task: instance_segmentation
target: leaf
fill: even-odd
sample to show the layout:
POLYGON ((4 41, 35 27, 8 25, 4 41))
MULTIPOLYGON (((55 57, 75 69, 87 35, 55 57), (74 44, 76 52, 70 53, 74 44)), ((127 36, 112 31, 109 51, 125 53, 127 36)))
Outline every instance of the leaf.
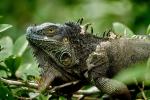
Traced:
POLYGON ((9 58, 5 59, 5 61, 4 62, 11 72, 12 75, 15 76, 15 73, 19 67, 21 63, 21 57, 10 56, 9 58))
MULTIPOLYGON (((14 88, 11 88, 13 95, 20 97, 28 97, 29 93, 33 91, 32 89, 28 89, 23 87, 18 87, 14 88)), ((32 100, 31 98, 30 100, 32 100)), ((24 100, 24 99, 23 98, 23 100, 24 100)), ((26 100, 26 99, 25 98, 25 100, 26 100)))
POLYGON ((5 37, 0 40, 0 44, 2 49, 0 52, 0 61, 2 61, 6 58, 8 58, 11 54, 12 56, 13 43, 11 38, 9 37, 5 37))
POLYGON ((150 24, 147 29, 147 30, 146 34, 150 34, 150 24))
POLYGON ((39 70, 37 64, 33 63, 26 63, 28 64, 24 64, 20 66, 16 73, 16 76, 19 78, 21 78, 26 81, 28 76, 33 76, 38 77, 39 75, 39 70))
POLYGON ((150 76, 149 78, 150 74, 149 75, 150 68, 150 57, 147 62, 147 66, 146 70, 145 81, 146 84, 150 85, 150 76))
MULTIPOLYGON (((138 93, 136 97, 137 98, 143 98, 143 93, 141 92, 144 92, 144 94, 147 98, 147 100, 150 100, 150 90, 143 90, 143 91, 138 93)), ((135 99, 138 100, 140 99, 135 99)))
MULTIPOLYGON (((41 94, 35 99, 40 100, 50 100, 52 99, 48 99, 52 96, 50 95, 46 96, 42 94, 41 94)), ((56 100, 58 99, 54 99, 52 100, 56 100)))
POLYGON ((12 25, 8 24, 0 24, 0 32, 2 32, 12 27, 12 25))
POLYGON ((0 77, 8 78, 7 77, 7 72, 4 70, 0 70, 0 77))
POLYGON ((38 96, 39 94, 40 93, 36 93, 30 92, 29 95, 30 98, 34 98, 38 96))
POLYGON ((144 81, 146 75, 150 75, 150 72, 149 74, 150 69, 149 72, 146 68, 147 68, 147 62, 143 61, 144 62, 139 62, 135 64, 129 66, 129 68, 120 72, 116 77, 115 75, 115 79, 116 79, 128 84, 129 83, 135 82, 133 81, 136 79, 139 81, 144 81))
POLYGON ((5 66, 1 65, 0 66, 0 70, 3 70, 8 71, 8 70, 5 66))
POLYGON ((120 36, 131 37, 135 34, 126 26, 118 22, 114 22, 113 25, 114 32, 120 36))
POLYGON ((59 100, 65 100, 67 99, 63 96, 59 96, 59 100))
POLYGON ((0 52, 2 49, 1 44, 0 46, 0 52))
POLYGON ((19 37, 14 44, 13 49, 13 54, 17 56, 22 56, 26 49, 27 49, 28 43, 25 37, 25 35, 23 35, 19 37))
POLYGON ((10 91, 5 85, 4 87, 1 83, 0 88, 0 100, 14 100, 14 99, 11 92, 10 91))

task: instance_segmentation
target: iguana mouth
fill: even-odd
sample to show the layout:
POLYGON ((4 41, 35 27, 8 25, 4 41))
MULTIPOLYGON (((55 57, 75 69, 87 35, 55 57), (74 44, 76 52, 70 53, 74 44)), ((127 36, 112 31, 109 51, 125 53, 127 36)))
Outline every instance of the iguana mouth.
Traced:
POLYGON ((37 41, 45 41, 49 42, 48 41, 52 42, 56 42, 54 43, 59 42, 47 36, 37 34, 36 31, 34 33, 33 29, 34 31, 34 27, 28 27, 26 34, 27 32, 26 37, 30 42, 30 40, 37 41))

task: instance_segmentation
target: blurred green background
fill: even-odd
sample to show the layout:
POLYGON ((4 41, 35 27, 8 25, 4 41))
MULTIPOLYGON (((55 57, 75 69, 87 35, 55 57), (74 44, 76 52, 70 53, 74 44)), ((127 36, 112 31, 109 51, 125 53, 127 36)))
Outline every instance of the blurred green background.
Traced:
POLYGON ((146 32, 145 31, 147 27, 150 22, 150 0, 0 0, 0 23, 4 23, 13 25, 13 28, 10 29, 0 34, 0 37, 8 35, 12 37, 14 40, 21 35, 25 33, 27 26, 35 24, 39 24, 44 22, 48 22, 63 23, 67 21, 78 21, 76 20, 82 17, 85 19, 85 22, 89 22, 93 24, 94 30, 94 32, 98 33, 102 33, 106 30, 111 28, 113 22, 120 22, 126 25, 137 34, 141 34, 146 32))
MULTIPOLYGON (((36 24, 40 24, 46 22, 60 23, 64 23, 67 21, 76 21, 80 18, 84 17, 84 23, 92 23, 93 28, 95 33, 101 33, 112 28, 112 24, 117 33, 127 31, 128 35, 133 35, 132 30, 136 34, 146 34, 144 33, 150 34, 150 4, 150 0, 0 0, 0 79, 3 77, 10 79, 22 81, 32 81, 38 77, 39 75, 39 70, 41 70, 37 67, 37 63, 33 56, 31 50, 28 46, 28 42, 25 38, 26 28, 31 25, 36 24), (6 27, 2 27, 5 23, 6 27), (118 21, 120 23, 114 23, 118 21), (13 28, 10 28, 12 24, 13 28), (129 27, 132 31, 127 28, 129 27), (147 31, 148 24, 149 26, 147 31)), ((26 97, 35 98, 38 100, 48 100, 49 95, 45 97, 41 94, 36 97, 35 91, 27 90, 26 88, 17 86, 12 88, 7 84, 3 84, 0 80, 0 100, 15 100, 20 97, 26 97)), ((130 71, 125 72, 124 77, 120 75, 120 79, 131 79, 134 75, 139 77, 145 73, 145 69, 143 67, 139 67, 130 71)), ((147 67, 150 69, 150 59, 147 67)), ((137 65, 140 66, 147 66, 145 65, 137 65)), ((150 98, 150 95, 146 96, 150 98)), ((64 99, 58 99, 61 100, 66 100, 64 99)), ((147 72, 149 73, 149 69, 147 72)))

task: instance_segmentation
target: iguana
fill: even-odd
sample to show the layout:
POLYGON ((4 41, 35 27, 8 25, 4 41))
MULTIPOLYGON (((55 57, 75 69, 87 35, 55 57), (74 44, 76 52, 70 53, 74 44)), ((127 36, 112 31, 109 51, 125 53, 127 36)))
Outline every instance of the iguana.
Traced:
POLYGON ((105 37, 101 37, 91 34, 85 30, 83 31, 81 26, 79 22, 68 22, 64 24, 57 24, 47 22, 49 23, 44 23, 39 25, 31 26, 27 28, 27 33, 26 37, 30 44, 38 61, 39 65, 42 69, 41 75, 42 79, 41 84, 41 88, 45 88, 50 85, 53 86, 64 84, 64 83, 73 81, 80 80, 79 84, 60 90, 59 93, 67 94, 72 93, 76 91, 82 87, 86 82, 91 83, 104 93, 109 94, 112 98, 122 100, 131 100, 131 96, 129 91, 126 85, 119 81, 112 79, 112 77, 122 70, 128 68, 128 66, 137 62, 148 59, 150 56, 150 41, 141 39, 133 39, 124 37, 114 38, 105 37))

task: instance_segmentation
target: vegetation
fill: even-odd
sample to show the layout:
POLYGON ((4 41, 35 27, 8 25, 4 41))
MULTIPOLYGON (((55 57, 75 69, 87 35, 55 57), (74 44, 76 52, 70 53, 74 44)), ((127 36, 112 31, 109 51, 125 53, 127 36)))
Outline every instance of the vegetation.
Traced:
MULTIPOLYGON (((49 94, 42 93, 38 93, 37 89, 37 85, 40 73, 40 69, 39 69, 36 61, 33 57, 31 49, 28 47, 28 43, 25 37, 25 33, 26 27, 31 24, 38 23, 42 23, 47 21, 64 23, 66 21, 74 21, 84 16, 85 22, 92 22, 92 26, 94 27, 94 32, 99 34, 104 32, 112 27, 115 32, 120 36, 128 35, 126 37, 131 37, 135 34, 150 34, 150 12, 149 14, 150 6, 150 2, 146 0, 90 0, 45 0, 46 1, 40 0, 39 1, 33 0, 12 0, 14 1, 6 0, 0 0, 0 23, 1 21, 0 28, 0 100, 30 99, 34 98, 36 100, 47 100, 50 98, 56 98, 50 91, 49 94), (128 28, 129 26, 133 31, 128 28), (2 24, 4 23, 10 23, 8 24, 2 24), (127 25, 128 27, 124 26, 127 25)), ((136 96, 146 99, 150 98, 150 89, 147 90, 146 86, 150 86, 149 76, 150 66, 150 60, 143 63, 136 64, 133 68, 123 72, 119 73, 115 78, 125 82, 128 84, 133 82, 132 77, 136 77, 136 81, 141 81, 142 85, 141 87, 135 82, 140 91, 136 96)), ((101 93, 96 92, 90 95, 85 99, 92 98, 101 98, 101 93)), ((84 97, 85 93, 82 91, 77 92, 74 96, 75 99, 84 97)), ((82 90, 89 90, 91 86, 85 86, 82 90)), ((60 100, 65 100, 65 97, 61 96, 56 97, 60 100)), ((52 88, 49 89, 52 90, 52 88)))

